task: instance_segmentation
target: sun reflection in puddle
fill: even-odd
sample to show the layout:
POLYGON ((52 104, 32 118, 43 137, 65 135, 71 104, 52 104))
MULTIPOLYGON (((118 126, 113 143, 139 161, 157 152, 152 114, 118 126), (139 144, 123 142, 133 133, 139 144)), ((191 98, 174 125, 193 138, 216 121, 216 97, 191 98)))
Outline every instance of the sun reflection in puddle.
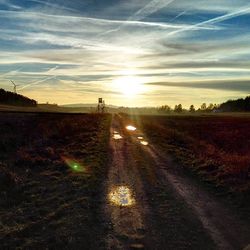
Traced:
POLYGON ((109 200, 114 204, 118 206, 130 206, 134 204, 135 202, 135 201, 132 194, 131 190, 126 186, 118 186, 113 188, 109 194, 109 200))
POLYGON ((118 140, 124 138, 119 134, 114 134, 113 137, 113 139, 118 140))
POLYGON ((146 146, 146 145, 150 144, 146 141, 140 141, 141 144, 146 146))
POLYGON ((141 136, 136 137, 140 140, 143 140, 143 137, 141 136))
POLYGON ((126 126, 126 129, 130 131, 135 131, 136 129, 137 128, 131 125, 127 125, 129 126, 126 126))

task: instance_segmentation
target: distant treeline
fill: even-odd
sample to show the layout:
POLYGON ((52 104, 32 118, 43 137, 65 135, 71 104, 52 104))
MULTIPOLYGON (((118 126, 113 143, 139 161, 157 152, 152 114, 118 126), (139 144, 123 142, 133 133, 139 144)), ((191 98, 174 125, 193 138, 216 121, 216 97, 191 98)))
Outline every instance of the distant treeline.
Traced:
POLYGON ((250 96, 249 96, 244 99, 243 98, 235 100, 229 100, 226 102, 220 105, 219 110, 223 112, 250 112, 250 96))
POLYGON ((181 104, 175 105, 174 109, 167 105, 164 105, 158 108, 158 112, 160 113, 164 113, 177 112, 175 113, 190 112, 192 113, 197 112, 207 112, 205 113, 214 112, 250 112, 250 96, 249 96, 244 99, 230 100, 226 102, 219 105, 217 104, 213 104, 211 102, 208 106, 206 103, 201 104, 201 106, 197 108, 193 105, 190 105, 189 109, 184 109, 181 104))
POLYGON ((195 112, 213 112, 218 111, 219 107, 219 105, 210 103, 208 106, 206 103, 202 103, 200 107, 196 108, 194 105, 190 105, 189 109, 187 109, 183 108, 182 104, 175 105, 174 109, 167 105, 164 105, 158 108, 158 112, 161 113, 168 113, 173 112, 177 113, 188 112, 194 113, 195 112))
POLYGON ((32 107, 37 106, 37 101, 34 100, 24 96, 8 91, 3 90, 5 89, 0 89, 0 104, 11 105, 19 106, 23 106, 32 107))

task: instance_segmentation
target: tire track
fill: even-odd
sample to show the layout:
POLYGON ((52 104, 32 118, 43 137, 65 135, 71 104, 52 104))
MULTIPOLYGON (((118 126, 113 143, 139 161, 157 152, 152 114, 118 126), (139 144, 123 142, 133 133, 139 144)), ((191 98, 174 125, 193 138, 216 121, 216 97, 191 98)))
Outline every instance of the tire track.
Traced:
POLYGON ((147 206, 142 184, 136 168, 136 162, 131 157, 129 153, 129 143, 124 136, 118 121, 114 117, 113 119, 111 129, 111 134, 110 143, 113 154, 112 162, 109 169, 107 180, 105 184, 106 190, 106 196, 107 198, 105 202, 104 209, 107 218, 111 226, 111 229, 107 237, 106 244, 107 242, 107 249, 141 249, 145 248, 145 234, 146 230, 145 225, 145 219, 147 212, 147 206))
POLYGON ((225 250, 243 249, 245 247, 250 243, 249 237, 250 233, 250 229, 236 218, 234 214, 217 201, 209 194, 193 183, 189 178, 184 176, 178 171, 175 170, 181 168, 172 161, 170 156, 166 156, 158 150, 152 145, 147 147, 143 147, 146 153, 150 155, 154 161, 157 168, 159 178, 163 178, 166 182, 170 183, 176 192, 193 210, 202 224, 204 228, 210 235, 218 249, 225 250))

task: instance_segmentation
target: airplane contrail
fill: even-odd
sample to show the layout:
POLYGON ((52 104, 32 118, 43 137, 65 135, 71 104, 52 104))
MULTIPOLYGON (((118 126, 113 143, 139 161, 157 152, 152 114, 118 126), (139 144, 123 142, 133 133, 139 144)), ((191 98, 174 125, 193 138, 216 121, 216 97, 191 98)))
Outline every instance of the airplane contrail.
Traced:
POLYGON ((152 0, 142 8, 140 9, 131 16, 122 24, 116 28, 102 33, 97 37, 111 33, 119 31, 122 27, 126 25, 126 22, 133 21, 139 21, 150 15, 167 6, 177 0, 170 0, 166 2, 167 1, 161 0, 152 0))
POLYGON ((12 70, 1 75, 1 77, 4 77, 10 75, 17 74, 22 68, 23 67, 16 69, 17 70, 12 70))
POLYGON ((185 31, 194 29, 201 26, 205 24, 212 24, 221 22, 232 18, 246 14, 250 12, 250 7, 249 7, 233 12, 220 16, 214 18, 198 23, 191 26, 185 27, 181 29, 174 31, 171 32, 166 35, 169 36, 185 31))
POLYGON ((173 2, 177 0, 171 0, 167 1, 161 0, 153 0, 150 2, 131 16, 130 16, 128 20, 132 20, 137 21, 141 20, 150 15, 165 7, 166 7, 173 2))
POLYGON ((184 11, 183 11, 170 20, 170 22, 171 22, 177 19, 186 13, 187 13, 190 8, 188 9, 184 11))
POLYGON ((36 85, 45 81, 56 78, 57 77, 55 74, 54 76, 43 78, 45 79, 40 80, 27 84, 24 86, 18 89, 21 90, 22 90, 26 88, 31 86, 36 85))

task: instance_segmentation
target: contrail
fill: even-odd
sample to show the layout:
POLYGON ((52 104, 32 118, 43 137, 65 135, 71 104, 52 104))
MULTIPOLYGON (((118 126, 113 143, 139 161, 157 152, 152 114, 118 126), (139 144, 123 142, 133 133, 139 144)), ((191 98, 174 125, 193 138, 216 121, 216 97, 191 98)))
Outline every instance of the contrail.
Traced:
POLYGON ((170 22, 171 22, 177 19, 186 13, 187 13, 190 8, 180 13, 170 20, 170 22))
POLYGON ((166 35, 169 36, 185 31, 194 29, 201 26, 205 24, 212 24, 221 22, 235 17, 243 15, 249 13, 250 9, 250 7, 246 7, 248 8, 243 9, 233 12, 227 14, 214 18, 196 24, 188 27, 185 27, 181 29, 174 31, 171 32, 166 35))
POLYGON ((62 6, 55 4, 45 1, 39 0, 29 0, 33 2, 42 4, 47 6, 50 7, 61 10, 67 10, 73 12, 79 12, 75 9, 70 8, 63 6, 62 6))
POLYGON ((10 75, 16 74, 23 68, 21 67, 15 70, 12 70, 1 75, 1 77, 4 77, 10 75))
POLYGON ((36 85, 45 81, 56 78, 58 76, 55 75, 51 77, 47 77, 44 79, 37 81, 34 82, 26 85, 18 89, 21 90, 22 90, 26 88, 31 86, 36 85))
POLYGON ((154 0, 150 2, 145 6, 139 10, 133 15, 127 20, 130 20, 139 21, 163 8, 167 6, 177 0, 171 0, 167 1, 161 0, 154 0))
POLYGON ((125 22, 116 28, 102 33, 97 37, 111 33, 119 31, 125 24, 126 26, 126 22, 133 21, 139 21, 150 15, 167 6, 177 0, 170 0, 166 2, 167 1, 161 0, 152 0, 152 1, 145 5, 144 7, 140 9, 126 20, 125 22))

